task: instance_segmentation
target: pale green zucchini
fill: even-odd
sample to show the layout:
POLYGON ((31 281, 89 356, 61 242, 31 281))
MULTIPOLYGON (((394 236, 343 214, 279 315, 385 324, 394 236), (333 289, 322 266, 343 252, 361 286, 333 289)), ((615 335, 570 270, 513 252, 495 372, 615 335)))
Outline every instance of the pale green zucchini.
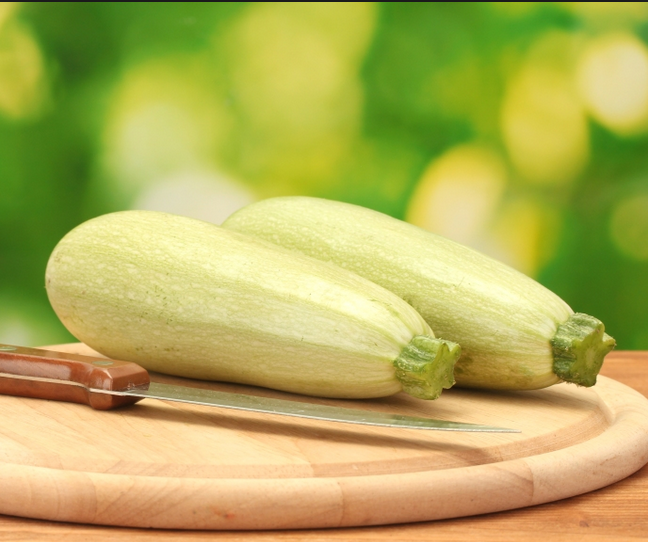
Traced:
POLYGON ((575 313, 564 301, 537 282, 507 266, 471 249, 394 218, 359 206, 309 197, 281 197, 257 202, 237 211, 223 223, 223 227, 259 237, 282 246, 349 269, 391 290, 413 306, 425 318, 438 336, 461 344, 462 354, 455 368, 456 385, 497 389, 539 389, 564 380, 589 387, 594 384, 605 355, 614 347, 614 340, 605 333, 603 324, 591 316, 575 313))
POLYGON ((453 368, 460 351, 457 344, 435 338, 428 324, 411 306, 389 291, 350 271, 205 222, 158 212, 126 211, 99 216, 73 229, 56 245, 46 268, 46 288, 52 306, 62 322, 76 338, 109 357, 134 361, 152 371, 194 378, 242 383, 317 396, 348 398, 386 397, 402 390, 419 398, 434 399, 453 383, 453 368))

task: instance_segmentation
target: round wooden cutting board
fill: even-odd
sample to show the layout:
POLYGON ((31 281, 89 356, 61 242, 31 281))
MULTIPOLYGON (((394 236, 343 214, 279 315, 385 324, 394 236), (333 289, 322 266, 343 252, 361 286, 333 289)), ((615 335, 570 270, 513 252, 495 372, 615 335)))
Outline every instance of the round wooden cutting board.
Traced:
MULTIPOLYGON (((0 514, 92 524, 183 529, 283 529, 373 525, 431 520, 492 512, 543 503, 591 491, 627 477, 648 462, 648 400, 630 388, 603 376, 590 390, 563 384, 539 391, 494 393, 453 389, 431 403, 400 394, 387 399, 366 401, 338 401, 301 397, 256 388, 191 381, 152 374, 153 380, 319 403, 521 429, 521 433, 473 433, 393 429, 326 422, 150 400, 115 411, 96 411, 86 406, 0 395, 0 514)), ((74 344, 47 348, 96 355, 86 345, 74 344)))

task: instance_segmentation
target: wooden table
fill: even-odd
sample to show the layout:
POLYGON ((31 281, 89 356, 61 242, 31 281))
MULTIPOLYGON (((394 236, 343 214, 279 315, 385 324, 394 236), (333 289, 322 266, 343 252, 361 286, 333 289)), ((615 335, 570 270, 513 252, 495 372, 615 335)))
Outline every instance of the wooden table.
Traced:
MULTIPOLYGON (((282 540, 304 540, 308 541, 333 540, 412 540, 474 540, 487 541, 526 540, 530 541, 599 539, 612 540, 648 539, 648 464, 632 476, 615 484, 588 494, 534 507, 473 517, 405 525, 305 531, 227 532, 141 530, 125 528, 114 528, 58 523, 4 516, 0 516, 0 541, 42 540, 71 542, 88 541, 130 540, 134 542, 147 540, 218 540, 222 541, 255 540, 269 541, 282 540)), ((626 352, 614 352, 608 357, 601 373, 627 385, 648 396, 648 352, 626 352)))

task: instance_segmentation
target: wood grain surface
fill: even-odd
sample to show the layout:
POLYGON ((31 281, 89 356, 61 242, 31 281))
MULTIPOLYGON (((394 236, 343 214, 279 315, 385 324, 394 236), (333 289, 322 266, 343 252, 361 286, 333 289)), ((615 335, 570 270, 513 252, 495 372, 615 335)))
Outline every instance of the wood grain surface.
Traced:
MULTIPOLYGON (((606 456, 604 470, 608 482, 618 475, 618 467, 609 467, 616 459, 632 472, 646 462, 645 450, 635 450, 624 456, 629 439, 636 438, 636 435, 614 435, 615 426, 618 426, 617 413, 623 411, 623 417, 633 417, 626 407, 618 410, 620 400, 625 406, 627 398, 636 396, 626 388, 604 379, 594 390, 581 390, 587 394, 579 395, 576 409, 571 385, 564 393, 560 388, 543 391, 552 393, 552 405, 558 396, 560 407, 538 417, 538 405, 547 402, 540 392, 533 392, 536 406, 525 413, 524 405, 507 396, 507 412, 495 411, 497 421, 526 421, 524 437, 510 435, 479 435, 488 439, 471 440, 477 438, 475 435, 451 433, 452 439, 445 441, 448 435, 438 433, 403 437, 375 428, 359 437, 355 432, 337 425, 334 429, 323 422, 295 421, 272 419, 262 415, 258 419, 232 417, 230 410, 226 415, 194 410, 196 407, 170 407, 167 404, 150 405, 144 414, 141 407, 132 407, 130 415, 127 411, 118 416, 127 416, 128 423, 114 416, 104 422, 96 420, 96 412, 78 405, 49 404, 41 410, 35 405, 38 401, 11 398, 12 401, 31 401, 28 408, 36 415, 32 420, 49 419, 49 423, 59 424, 60 415, 51 407, 64 409, 66 423, 63 431, 59 425, 55 428, 62 437, 54 444, 47 435, 35 437, 33 432, 17 430, 21 424, 12 423, 14 441, 21 444, 14 451, 3 447, 3 457, 14 453, 12 471, 15 479, 25 481, 24 472, 16 476, 16 468, 61 470, 86 477, 172 478, 176 482, 194 478, 196 470, 208 472, 209 479, 232 479, 232 471, 218 471, 222 463, 210 459, 204 452, 204 442, 192 440, 191 435, 198 428, 202 434, 208 428, 211 432, 215 426, 219 435, 234 433, 239 440, 229 440, 225 450, 230 457, 229 468, 239 469, 235 481, 252 482, 266 481, 269 473, 273 473, 273 480, 311 482, 313 479, 335 480, 347 483, 365 478, 365 484, 355 489, 347 484, 346 501, 355 499, 363 504, 350 509, 348 503, 345 513, 352 521, 359 508, 363 511, 365 522, 368 514, 376 513, 381 520, 400 515, 396 520, 402 521, 403 512, 397 508, 405 494, 409 498, 415 489, 419 492, 413 501, 405 499, 410 509, 407 514, 418 513, 412 503, 429 499, 430 487, 439 487, 438 477, 433 485, 424 476, 453 474, 466 469, 489 468, 491 477, 486 476, 486 487, 483 481, 460 503, 468 513, 479 513, 473 509, 475 501, 487 511, 494 501, 515 498, 523 507, 543 500, 543 495, 573 493, 574 480, 587 486, 588 472, 590 481, 600 475, 601 469, 579 459, 572 467, 562 460, 555 471, 556 465, 535 465, 535 471, 527 465, 520 471, 511 472, 501 468, 502 464, 546 457, 569 448, 571 458, 575 449, 612 434, 613 438, 604 438, 612 452, 602 451, 597 444, 595 454, 606 456), (151 448, 144 445, 158 433, 149 433, 149 437, 139 437, 132 446, 124 446, 122 436, 125 425, 138 436, 142 434, 142 424, 159 430, 158 423, 171 424, 172 429, 183 428, 180 435, 175 432, 164 440, 165 444, 151 448), (181 450, 184 458, 170 476, 168 458, 181 450), (551 475, 557 488, 540 488, 537 482, 551 475), (391 506, 386 506, 380 496, 387 489, 391 506), (390 478, 400 483, 385 488, 384 484, 390 478), (80 454, 79 442, 92 445, 80 454), (439 462, 432 465, 429 456, 435 454, 439 462), (74 434, 83 426, 84 439, 74 434), (140 408, 141 416, 132 415, 136 408, 140 408), (569 473, 578 470, 578 476, 570 478, 569 473), (358 477, 353 466, 362 469, 358 477), (112 444, 106 448, 106 435, 112 444), (612 394, 613 399, 599 397, 612 394)), ((442 529, 449 535, 453 521, 460 521, 461 531, 464 534, 471 525, 480 530, 483 527, 476 523, 488 517, 497 517, 503 514, 379 528, 329 529, 325 531, 269 531, 255 534, 270 539, 308 535, 308 538, 320 537, 329 539, 349 537, 363 539, 366 535, 380 539, 383 536, 392 538, 400 533, 412 539, 425 539, 425 533, 442 529)), ((135 536, 146 536, 149 531, 63 525, 6 517, 0 521, 0 537, 14 535, 23 528, 36 537, 66 532, 66 538, 90 535, 110 536, 128 531, 134 540, 135 536)), ((96 483, 76 501, 52 504, 52 495, 60 494, 61 488, 55 486, 48 499, 34 480, 30 486, 23 486, 23 495, 29 493, 31 499, 41 491, 41 497, 50 509, 53 507, 59 510, 54 512, 65 515, 70 506, 91 508, 97 504, 96 483)), ((614 353, 606 363, 603 373, 610 365, 619 363, 627 366, 627 382, 641 391, 648 386, 640 361, 646 353, 614 353)), ((444 415, 461 421, 482 421, 471 417, 489 415, 489 408, 471 408, 469 416, 458 414, 457 405, 466 400, 462 393, 448 394, 444 405, 438 402, 434 415, 444 415)), ((321 507, 321 496, 313 500, 305 497, 293 506, 298 514, 312 516, 321 507)), ((370 405, 372 408, 399 408, 409 413, 423 414, 399 397, 370 405)), ((142 515, 141 509, 128 509, 131 502, 123 496, 111 502, 113 508, 107 514, 142 515)), ((580 514, 577 532, 599 524, 601 514, 593 507, 591 512, 580 514)), ((608 521, 621 522, 627 514, 635 524, 641 515, 624 503, 608 521)), ((457 500, 441 491, 435 502, 442 518, 448 507, 456 506, 457 500)), ((530 516, 526 514, 558 506, 557 511, 563 510, 560 505, 573 500, 506 513, 515 516, 517 514, 518 521, 530 516)), ((329 525, 345 524, 329 505, 329 525)), ((631 483, 634 479, 645 480, 644 468, 639 474, 611 487, 631 483)), ((219 450, 222 460, 223 447, 218 448, 219 439, 210 442, 208 448, 219 450)), ((565 533, 559 521, 547 527, 565 533)), ((222 522, 233 522, 226 509, 222 513, 222 522)), ((180 495, 176 486, 167 487, 167 494, 180 495)), ((280 513, 283 522, 290 521, 290 514, 280 513)), ((166 537, 174 536, 174 531, 158 531, 166 537)), ((125 496, 138 492, 121 489, 125 496)), ((452 483, 466 495, 465 488, 452 483)), ((231 534, 235 537, 245 537, 245 533, 231 534)), ((474 398, 482 405, 485 397, 474 398)), ((255 498, 263 500, 263 490, 255 498)), ((246 493, 245 502, 249 503, 250 493, 246 493)), ((589 495, 593 496, 607 490, 600 490, 589 495)), ((204 497, 199 488, 192 489, 204 497)), ((527 534, 533 535, 533 528, 528 529, 527 534)), ((568 523, 573 526, 573 514, 568 523)), ((488 540, 483 532, 480 539, 488 540)), ((282 512, 275 505, 274 512, 282 512)), ((167 509, 167 517, 174 514, 167 509)), ((92 521, 96 521, 96 509, 92 521)))

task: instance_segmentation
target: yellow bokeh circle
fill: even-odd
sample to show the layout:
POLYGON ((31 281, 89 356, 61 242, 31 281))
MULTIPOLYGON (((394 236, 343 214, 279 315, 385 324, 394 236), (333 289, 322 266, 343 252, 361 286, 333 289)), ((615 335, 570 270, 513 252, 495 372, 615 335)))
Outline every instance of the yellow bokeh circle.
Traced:
POLYGON ((618 250, 623 254, 633 259, 643 261, 648 260, 648 193, 642 193, 627 197, 618 202, 613 209, 609 224, 609 230, 612 241, 618 250))
POLYGON ((590 115, 601 124, 619 135, 630 135, 646 131, 648 127, 648 47, 632 34, 626 32, 607 35, 596 38, 586 47, 580 60, 577 72, 578 88, 590 115))

